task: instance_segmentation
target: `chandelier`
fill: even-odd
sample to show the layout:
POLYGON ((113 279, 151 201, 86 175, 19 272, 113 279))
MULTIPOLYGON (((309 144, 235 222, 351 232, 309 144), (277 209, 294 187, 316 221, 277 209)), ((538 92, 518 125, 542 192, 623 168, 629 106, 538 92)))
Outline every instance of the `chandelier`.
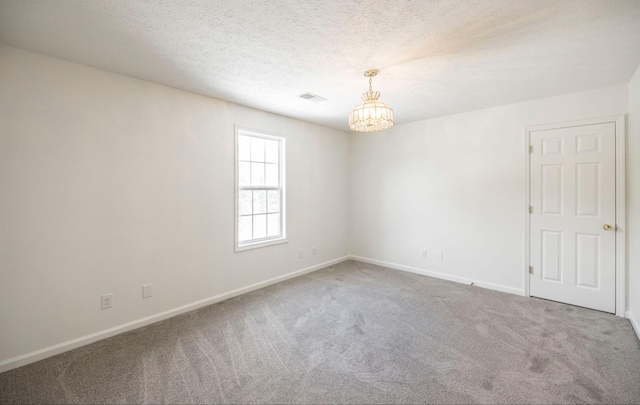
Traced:
POLYGON ((384 130, 393 126, 393 109, 383 102, 377 101, 380 96, 380 92, 372 92, 372 77, 376 76, 380 71, 376 69, 365 70, 364 76, 369 78, 369 91, 362 94, 362 99, 365 103, 355 106, 349 115, 349 127, 352 131, 363 132, 374 132, 384 130))

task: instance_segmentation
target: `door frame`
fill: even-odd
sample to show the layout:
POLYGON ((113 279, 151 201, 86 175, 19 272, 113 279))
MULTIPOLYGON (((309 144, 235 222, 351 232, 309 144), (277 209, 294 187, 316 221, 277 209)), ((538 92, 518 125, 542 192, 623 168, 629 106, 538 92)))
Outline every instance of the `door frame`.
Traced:
POLYGON ((626 114, 617 115, 532 126, 524 127, 525 183, 524 215, 525 219, 525 240, 524 253, 525 261, 523 270, 524 280, 524 295, 530 298, 530 276, 529 272, 530 260, 530 216, 529 212, 530 198, 530 160, 531 156, 529 148, 531 140, 531 132, 543 130, 557 129, 596 124, 615 123, 615 160, 616 194, 615 199, 616 223, 615 275, 616 279, 615 315, 625 318, 626 304, 626 237, 627 233, 626 220, 626 147, 625 143, 626 135, 626 114))

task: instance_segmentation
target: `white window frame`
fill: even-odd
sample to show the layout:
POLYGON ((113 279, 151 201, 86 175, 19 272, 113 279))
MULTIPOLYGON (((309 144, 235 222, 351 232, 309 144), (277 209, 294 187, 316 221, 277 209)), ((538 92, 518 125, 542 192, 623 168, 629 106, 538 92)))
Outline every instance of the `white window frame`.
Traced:
POLYGON ((235 185, 235 217, 234 221, 235 225, 235 252, 237 252, 279 244, 288 242, 286 228, 286 138, 282 135, 270 133, 265 131, 252 129, 236 125, 235 128, 235 175, 234 179, 235 185), (239 222, 240 218, 239 211, 239 196, 241 190, 279 190, 281 207, 280 212, 280 235, 241 242, 239 240, 239 222), (279 169, 279 186, 240 186, 239 167, 239 136, 256 137, 271 140, 279 141, 279 157, 278 161, 279 169))

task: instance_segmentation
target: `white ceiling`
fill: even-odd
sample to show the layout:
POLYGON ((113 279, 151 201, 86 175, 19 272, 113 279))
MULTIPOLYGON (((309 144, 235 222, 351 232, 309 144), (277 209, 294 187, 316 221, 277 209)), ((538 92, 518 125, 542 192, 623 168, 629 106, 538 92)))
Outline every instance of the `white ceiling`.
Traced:
POLYGON ((292 117, 346 130, 348 113, 369 85, 362 73, 369 68, 381 69, 372 85, 395 110, 396 123, 406 122, 627 82, 640 63, 640 0, 317 0, 183 0, 86 0, 0 0, 0 43, 37 52, 292 117), (311 102, 297 96, 308 91, 328 99, 321 103, 311 102))

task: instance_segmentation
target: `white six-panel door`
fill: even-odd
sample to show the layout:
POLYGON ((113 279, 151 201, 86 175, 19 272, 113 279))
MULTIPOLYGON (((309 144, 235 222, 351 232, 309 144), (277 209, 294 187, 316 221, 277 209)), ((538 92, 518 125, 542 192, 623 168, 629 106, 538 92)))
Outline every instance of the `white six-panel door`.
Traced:
POLYGON ((616 248, 615 203, 615 123, 605 123, 531 132, 530 185, 530 261, 531 267, 529 295, 552 300, 614 313, 616 284, 615 253, 616 248))

